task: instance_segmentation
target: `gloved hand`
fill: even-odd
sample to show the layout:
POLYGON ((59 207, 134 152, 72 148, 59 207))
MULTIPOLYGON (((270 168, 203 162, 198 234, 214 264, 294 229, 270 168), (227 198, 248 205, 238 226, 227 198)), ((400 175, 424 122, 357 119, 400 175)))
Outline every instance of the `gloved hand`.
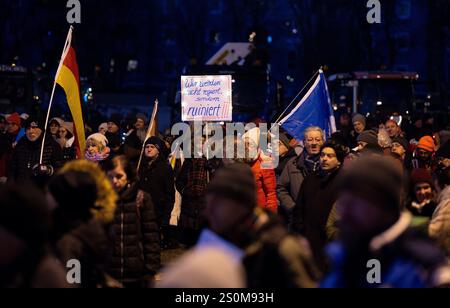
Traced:
POLYGON ((50 165, 42 164, 37 164, 32 168, 33 174, 36 177, 49 177, 53 176, 54 172, 54 168, 50 165))

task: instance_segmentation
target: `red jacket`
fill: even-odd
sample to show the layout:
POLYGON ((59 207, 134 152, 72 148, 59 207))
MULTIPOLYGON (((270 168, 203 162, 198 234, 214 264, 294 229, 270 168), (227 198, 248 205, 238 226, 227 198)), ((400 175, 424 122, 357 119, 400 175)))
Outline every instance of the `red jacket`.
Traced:
POLYGON ((255 178, 257 186, 257 196, 258 206, 276 213, 278 212, 278 205, 276 187, 276 177, 274 169, 263 169, 261 166, 263 160, 260 156, 251 166, 255 178))

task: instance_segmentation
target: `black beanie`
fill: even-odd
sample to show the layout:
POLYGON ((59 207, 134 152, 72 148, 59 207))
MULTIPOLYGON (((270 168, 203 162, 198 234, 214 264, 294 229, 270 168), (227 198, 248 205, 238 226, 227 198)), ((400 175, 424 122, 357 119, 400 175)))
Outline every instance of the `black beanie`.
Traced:
POLYGON ((281 132, 279 135, 279 141, 285 145, 289 150, 290 147, 290 140, 286 133, 281 132))
POLYGON ((164 142, 159 137, 153 136, 154 137, 150 137, 145 143, 145 146, 150 145, 150 144, 155 146, 158 150, 161 155, 165 157, 167 157, 168 153, 167 154, 168 150, 164 142))
POLYGON ((207 189, 207 194, 211 194, 235 201, 247 207, 251 210, 256 207, 257 203, 256 189, 256 185, 253 173, 251 169, 247 164, 239 163, 233 163, 233 164, 225 166, 217 171, 207 189))
POLYGON ((392 143, 397 143, 401 145, 405 150, 406 151, 410 150, 409 149, 409 143, 405 138, 397 136, 392 139, 392 143))
POLYGON ((26 129, 30 128, 31 127, 36 127, 44 131, 45 127, 45 125, 44 120, 36 116, 30 116, 26 121, 24 127, 26 129))
POLYGON ((340 192, 350 192, 364 199, 368 202, 375 202, 375 204, 393 212, 399 215, 400 211, 400 199, 403 185, 402 184, 403 175, 398 169, 393 161, 386 158, 369 156, 358 159, 351 164, 344 174, 341 180, 340 192))
POLYGON ((122 120, 122 116, 119 114, 112 114, 110 118, 109 117, 108 122, 111 122, 115 124, 119 127, 121 126, 122 120))
POLYGON ((365 131, 360 134, 357 139, 357 142, 365 142, 370 145, 372 145, 379 146, 378 137, 378 135, 376 131, 372 130, 367 130, 369 131, 365 131))

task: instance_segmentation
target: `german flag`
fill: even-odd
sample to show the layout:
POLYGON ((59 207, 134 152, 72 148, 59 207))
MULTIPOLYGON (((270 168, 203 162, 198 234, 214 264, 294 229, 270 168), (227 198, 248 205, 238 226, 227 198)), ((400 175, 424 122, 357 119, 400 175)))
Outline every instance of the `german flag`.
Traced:
POLYGON ((74 129, 75 145, 78 158, 83 158, 84 156, 86 145, 84 125, 81 102, 80 93, 79 71, 74 48, 71 46, 73 27, 71 27, 67 39, 62 59, 55 78, 57 84, 58 84, 64 89, 72 116, 74 125, 74 129))

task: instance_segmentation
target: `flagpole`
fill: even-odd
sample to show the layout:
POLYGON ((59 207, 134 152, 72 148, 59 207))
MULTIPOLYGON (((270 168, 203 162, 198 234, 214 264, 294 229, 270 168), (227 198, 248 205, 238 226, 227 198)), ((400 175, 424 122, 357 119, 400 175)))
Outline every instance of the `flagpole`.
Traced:
POLYGON ((147 132, 145 140, 143 144, 139 160, 137 167, 137 171, 138 173, 142 162, 143 156, 145 149, 145 144, 150 137, 149 135, 150 135, 154 127, 155 124, 156 126, 156 115, 158 110, 158 106, 159 102, 156 98, 153 110, 152 115, 151 121, 147 132))
POLYGON ((45 122, 45 126, 43 134, 44 134, 41 147, 40 157, 39 164, 43 164, 43 156, 46 138, 49 118, 56 88, 56 84, 57 84, 56 80, 59 73, 63 64, 63 60, 67 54, 68 52, 68 47, 70 46, 74 27, 70 25, 70 27, 66 40, 63 50, 62 55, 60 59, 57 71, 55 75, 55 77, 52 91, 48 108, 45 122))

